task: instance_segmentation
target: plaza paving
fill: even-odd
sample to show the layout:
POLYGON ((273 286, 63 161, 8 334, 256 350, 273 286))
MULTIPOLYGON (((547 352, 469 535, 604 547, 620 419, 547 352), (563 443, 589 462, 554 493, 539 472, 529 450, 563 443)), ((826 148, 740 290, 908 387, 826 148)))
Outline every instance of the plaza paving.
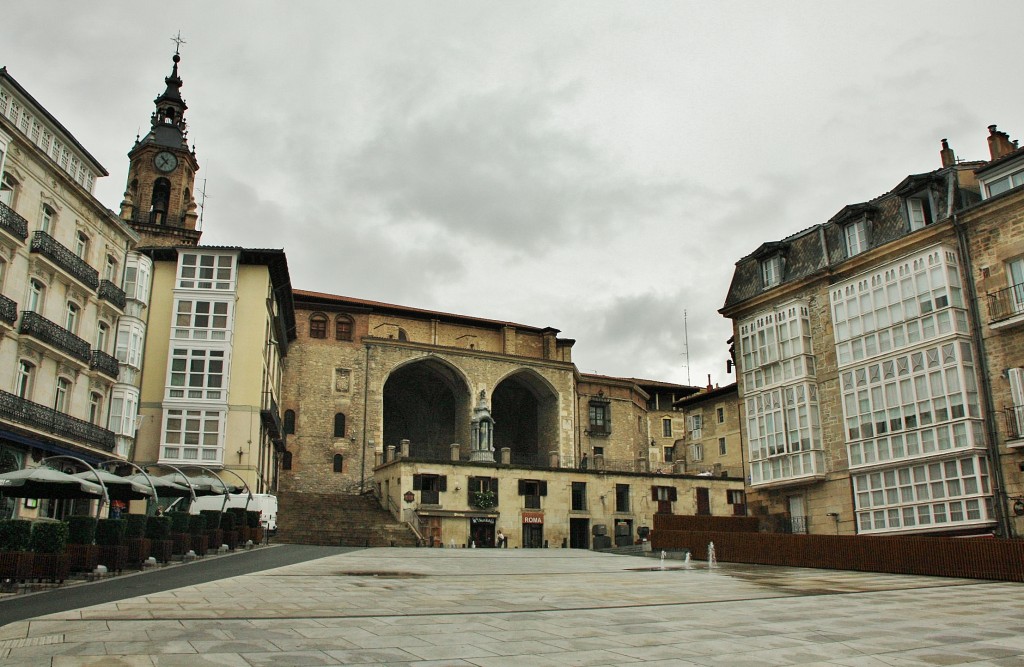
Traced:
POLYGON ((660 664, 665 665, 836 665, 872 667, 886 665, 1024 665, 1024 586, 1012 583, 722 564, 712 570, 697 562, 689 571, 670 559, 661 571, 658 560, 572 550, 369 549, 0 626, 0 665, 219 666, 382 664, 509 666, 660 664))

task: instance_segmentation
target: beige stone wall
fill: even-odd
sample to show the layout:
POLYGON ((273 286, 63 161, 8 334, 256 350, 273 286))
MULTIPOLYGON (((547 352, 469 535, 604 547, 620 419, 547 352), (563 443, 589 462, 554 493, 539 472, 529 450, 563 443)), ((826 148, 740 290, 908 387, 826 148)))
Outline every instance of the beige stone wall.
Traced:
MULTIPOLYGON (((438 330, 438 339, 454 341, 459 339, 458 328, 450 324, 438 326, 433 321, 353 312, 353 341, 336 341, 333 326, 333 314, 300 306, 296 311, 297 337, 284 361, 282 409, 296 412, 296 432, 287 439, 292 456, 292 470, 282 472, 282 486, 293 489, 322 489, 329 492, 356 492, 367 487, 376 453, 399 443, 383 443, 383 388, 391 373, 408 363, 433 358, 451 368, 464 383, 470 404, 463 406, 466 418, 459 444, 469 447, 469 416, 480 390, 490 399, 496 386, 509 375, 523 371, 533 374, 556 396, 557 421, 541 432, 541 451, 556 451, 563 460, 574 460, 574 439, 573 366, 568 363, 526 357, 503 354, 478 347, 433 345, 431 341, 438 330), (327 339, 309 338, 309 317, 315 312, 324 312, 331 317, 327 339), (346 414, 346 437, 333 438, 334 415, 340 412, 346 414), (333 464, 336 453, 343 456, 343 472, 334 473, 333 464), (398 340, 398 327, 405 331, 407 340, 398 340), (394 327, 392 336, 380 335, 389 326, 394 327)), ((502 346, 505 333, 499 329, 490 332, 468 325, 462 331, 491 347, 502 346)))
POLYGON ((997 312, 992 306, 991 296, 1010 286, 1012 282, 1007 269, 1007 262, 1024 256, 1024 192, 1016 192, 982 204, 962 217, 968 232, 984 349, 987 356, 984 369, 992 390, 992 405, 986 407, 993 412, 999 454, 1007 499, 1007 513, 1016 536, 1024 535, 1024 516, 1018 516, 1013 509, 1015 499, 1024 499, 1024 473, 1020 470, 1024 461, 1024 442, 1011 440, 1009 436, 1006 409, 1013 406, 1006 369, 1024 367, 1024 322, 1011 318, 995 322, 997 312))
POLYGON ((522 547, 522 514, 543 514, 544 538, 553 549, 569 543, 569 522, 570 518, 587 519, 590 527, 604 523, 610 536, 614 535, 615 521, 632 520, 634 539, 637 526, 652 527, 657 504, 652 498, 651 486, 674 487, 678 498, 671 506, 672 514, 693 515, 697 510, 697 488, 708 489, 712 516, 733 516, 734 508, 728 501, 727 490, 743 490, 743 480, 675 475, 649 475, 573 470, 563 471, 463 464, 423 464, 398 461, 383 464, 374 471, 373 481, 386 499, 381 504, 402 520, 415 522, 418 514, 440 516, 443 544, 466 545, 469 540, 469 515, 497 516, 496 526, 508 537, 508 548, 522 547), (499 481, 498 504, 488 512, 469 506, 468 477, 497 477, 499 481), (413 474, 432 474, 446 476, 447 491, 440 493, 438 505, 422 506, 420 491, 413 491, 413 474), (547 495, 542 497, 540 510, 525 509, 523 496, 518 495, 519 479, 547 481, 547 495), (586 483, 586 510, 573 510, 571 503, 572 482, 586 483), (629 512, 616 512, 616 484, 629 485, 629 512), (414 501, 406 503, 402 496, 412 490, 414 501))
POLYGON ((690 398, 674 413, 673 428, 677 439, 682 441, 676 446, 676 471, 690 473, 712 473, 717 476, 745 477, 745 465, 740 426, 741 416, 738 394, 735 390, 722 395, 703 396, 707 391, 702 392, 690 398), (690 415, 701 414, 703 426, 700 439, 692 439, 689 429, 690 415), (692 444, 702 444, 703 459, 694 460, 692 444), (724 438, 725 450, 723 454, 720 439, 724 438))
POLYGON ((630 382, 613 378, 600 378, 596 376, 583 376, 576 384, 580 456, 585 453, 592 462, 602 452, 607 467, 618 469, 633 469, 639 459, 646 467, 657 461, 651 457, 649 444, 651 437, 647 410, 645 406, 646 397, 637 393, 637 388, 630 382), (590 432, 589 409, 592 400, 607 401, 611 414, 610 433, 590 432))

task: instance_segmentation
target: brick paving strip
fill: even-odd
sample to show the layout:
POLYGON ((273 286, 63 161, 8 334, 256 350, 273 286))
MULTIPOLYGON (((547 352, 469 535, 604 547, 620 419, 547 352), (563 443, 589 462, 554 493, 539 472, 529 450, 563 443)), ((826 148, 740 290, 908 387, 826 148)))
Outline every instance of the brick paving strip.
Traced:
POLYGON ((419 664, 496 666, 661 664, 666 665, 1018 665, 1024 663, 1024 639, 1014 629, 1024 616, 1024 586, 1013 583, 723 564, 711 570, 698 562, 691 571, 670 560, 662 571, 656 560, 569 550, 369 549, 54 614, 0 627, 0 657, 5 665, 130 665, 247 666, 264 665, 419 664))

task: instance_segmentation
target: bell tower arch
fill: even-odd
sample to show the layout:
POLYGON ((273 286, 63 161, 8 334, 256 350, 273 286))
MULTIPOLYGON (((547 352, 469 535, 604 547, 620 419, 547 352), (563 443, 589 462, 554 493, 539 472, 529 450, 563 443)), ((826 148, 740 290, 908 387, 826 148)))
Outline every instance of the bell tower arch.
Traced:
POLYGON ((199 167, 194 148, 188 148, 185 113, 188 108, 180 93, 183 82, 179 74, 181 36, 174 38, 177 46, 170 75, 164 78, 166 89, 154 101, 155 108, 150 120, 150 130, 143 138, 138 137, 128 155, 130 163, 126 189, 120 208, 120 217, 141 235, 140 246, 193 246, 198 244, 202 232, 197 229, 197 206, 193 194, 195 177, 199 167))

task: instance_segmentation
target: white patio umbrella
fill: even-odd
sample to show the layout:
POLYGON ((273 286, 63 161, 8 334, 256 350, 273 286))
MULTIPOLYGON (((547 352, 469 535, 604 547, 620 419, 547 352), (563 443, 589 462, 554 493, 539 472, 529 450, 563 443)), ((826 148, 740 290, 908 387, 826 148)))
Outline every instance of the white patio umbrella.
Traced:
POLYGON ((109 499, 125 501, 136 500, 153 497, 153 490, 146 482, 138 482, 128 477, 122 477, 106 470, 86 471, 72 475, 88 481, 95 481, 97 473, 106 487, 109 499))

